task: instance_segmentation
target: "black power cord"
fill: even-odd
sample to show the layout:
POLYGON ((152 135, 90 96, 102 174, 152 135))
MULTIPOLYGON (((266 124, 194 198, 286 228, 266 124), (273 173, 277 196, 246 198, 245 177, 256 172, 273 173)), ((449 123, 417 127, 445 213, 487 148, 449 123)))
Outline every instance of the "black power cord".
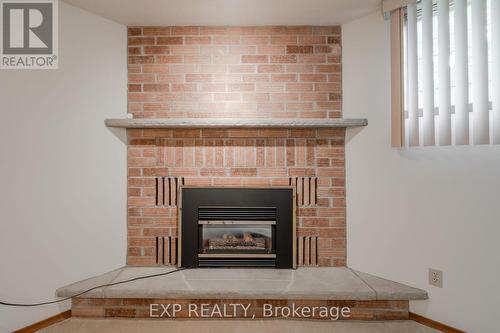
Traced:
POLYGON ((29 307, 40 306, 44 305, 53 304, 69 300, 72 298, 80 296, 88 292, 99 288, 108 287, 140 280, 149 278, 163 276, 178 272, 188 268, 180 268, 175 270, 166 272, 143 276, 138 277, 122 281, 96 286, 88 289, 84 291, 68 297, 57 300, 37 303, 27 304, 12 303, 0 301, 0 305, 22 307, 29 307))

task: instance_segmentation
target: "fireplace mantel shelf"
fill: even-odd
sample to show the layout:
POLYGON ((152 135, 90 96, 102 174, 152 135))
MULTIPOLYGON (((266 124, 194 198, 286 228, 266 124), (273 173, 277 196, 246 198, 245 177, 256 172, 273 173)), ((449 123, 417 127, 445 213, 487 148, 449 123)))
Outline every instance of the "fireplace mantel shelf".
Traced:
POLYGON ((367 119, 348 119, 344 118, 328 119, 251 119, 229 118, 210 119, 208 118, 195 118, 191 119, 179 118, 172 118, 168 119, 105 119, 106 126, 111 127, 136 129, 157 128, 348 128, 365 126, 369 123, 367 119))

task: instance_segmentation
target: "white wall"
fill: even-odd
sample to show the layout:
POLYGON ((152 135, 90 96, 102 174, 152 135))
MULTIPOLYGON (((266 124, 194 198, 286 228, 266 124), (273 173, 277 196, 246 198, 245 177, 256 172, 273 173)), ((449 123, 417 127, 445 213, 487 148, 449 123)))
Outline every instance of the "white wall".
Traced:
MULTIPOLYGON (((0 71, 0 299, 15 302, 33 302, 53 299, 56 288, 84 278, 114 269, 125 264, 126 244, 126 145, 103 125, 106 117, 123 117, 126 113, 126 27, 60 2, 59 15, 60 42, 59 70, 0 71)), ((69 303, 59 305, 30 308, 8 308, 0 305, 0 332, 9 332, 68 309, 69 303)))
POLYGON ((378 12, 343 25, 343 53, 344 117, 367 117, 370 125, 361 130, 349 130, 346 152, 347 190, 348 265, 353 268, 428 290, 430 300, 411 302, 411 311, 470 332, 497 332, 498 307, 500 268, 498 257, 500 246, 500 146, 394 149, 390 148, 390 74, 389 27, 378 12), (444 270, 444 285, 442 289, 429 286, 427 282, 428 267, 444 270))

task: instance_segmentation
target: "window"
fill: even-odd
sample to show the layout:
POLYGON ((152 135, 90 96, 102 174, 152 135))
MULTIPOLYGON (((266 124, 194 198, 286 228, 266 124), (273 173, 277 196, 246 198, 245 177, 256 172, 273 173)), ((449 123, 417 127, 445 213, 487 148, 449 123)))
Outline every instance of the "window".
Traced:
POLYGON ((500 144, 500 0, 422 0, 391 12, 392 46, 392 70, 393 146, 414 146, 500 144))

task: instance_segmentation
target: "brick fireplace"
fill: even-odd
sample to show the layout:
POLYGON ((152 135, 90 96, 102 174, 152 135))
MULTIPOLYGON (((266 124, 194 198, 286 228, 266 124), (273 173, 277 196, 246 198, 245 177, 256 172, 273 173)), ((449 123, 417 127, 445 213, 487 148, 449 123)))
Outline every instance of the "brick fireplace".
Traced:
MULTIPOLYGON (((272 187, 292 186, 296 189, 297 266, 346 266, 345 210, 344 128, 231 128, 211 129, 194 127, 187 129, 128 129, 128 264, 149 266, 176 264, 177 253, 179 188, 183 185, 189 186, 272 187)), ((260 27, 129 27, 129 111, 136 118, 261 118, 300 119, 341 117, 341 27, 285 26, 260 27)))
MULTIPOLYGON (((409 300, 427 298, 427 292, 346 268, 345 128, 367 126, 367 119, 342 119, 341 104, 341 32, 339 27, 291 26, 261 27, 129 27, 128 32, 129 79, 128 106, 133 118, 104 120, 107 127, 127 129, 128 174, 128 223, 127 266, 59 289, 58 297, 72 297, 72 312, 73 316, 151 318, 151 306, 179 304, 219 306, 248 302, 252 313, 248 318, 263 318, 263 303, 278 306, 345 306, 351 309, 351 317, 342 319, 374 320, 409 319, 409 300), (88 285, 97 285, 106 281, 112 285, 87 292, 88 285), (134 284, 121 284, 128 278, 134 279, 134 284), (85 292, 85 297, 73 297, 77 292, 85 292)), ((184 310, 178 317, 189 317, 184 310)))

